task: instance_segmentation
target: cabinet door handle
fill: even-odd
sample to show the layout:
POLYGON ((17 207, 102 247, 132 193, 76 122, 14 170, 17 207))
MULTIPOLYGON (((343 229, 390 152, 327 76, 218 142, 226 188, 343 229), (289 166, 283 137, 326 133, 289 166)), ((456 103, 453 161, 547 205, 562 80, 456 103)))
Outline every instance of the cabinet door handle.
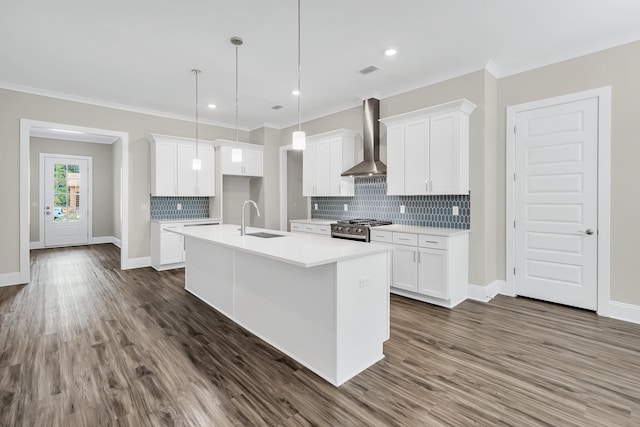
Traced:
POLYGON ((439 242, 435 241, 425 240, 425 243, 431 243, 436 244, 439 242))
POLYGON ((413 254, 413 261, 415 264, 416 260, 416 251, 414 251, 413 254))
POLYGON ((421 259, 420 252, 418 252, 418 263, 421 263, 421 259))
POLYGON ((408 238, 398 237, 398 240, 407 241, 411 240, 408 238))

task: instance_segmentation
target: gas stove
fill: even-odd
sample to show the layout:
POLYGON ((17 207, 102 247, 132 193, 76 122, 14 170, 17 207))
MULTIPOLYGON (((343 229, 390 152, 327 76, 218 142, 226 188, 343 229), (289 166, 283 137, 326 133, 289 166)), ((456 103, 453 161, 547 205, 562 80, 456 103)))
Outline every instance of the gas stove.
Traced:
POLYGON ((353 219, 349 220, 341 220, 336 223, 331 224, 331 237, 368 242, 370 241, 370 229, 373 227, 392 224, 392 222, 372 219, 353 219))

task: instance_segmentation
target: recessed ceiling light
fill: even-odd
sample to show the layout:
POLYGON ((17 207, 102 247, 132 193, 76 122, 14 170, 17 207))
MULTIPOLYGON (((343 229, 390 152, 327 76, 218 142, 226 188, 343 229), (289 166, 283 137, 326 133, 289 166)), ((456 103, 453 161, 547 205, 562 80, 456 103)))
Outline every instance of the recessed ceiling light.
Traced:
POLYGON ((398 50, 394 49, 390 48, 390 49, 385 50, 385 52, 384 52, 386 56, 392 56, 396 55, 397 51, 398 50))
POLYGON ((215 109, 217 106, 216 105, 211 103, 212 104, 208 104, 208 108, 213 109, 215 109))
POLYGON ((292 93, 292 95, 297 96, 301 93, 297 90, 293 90, 292 93))

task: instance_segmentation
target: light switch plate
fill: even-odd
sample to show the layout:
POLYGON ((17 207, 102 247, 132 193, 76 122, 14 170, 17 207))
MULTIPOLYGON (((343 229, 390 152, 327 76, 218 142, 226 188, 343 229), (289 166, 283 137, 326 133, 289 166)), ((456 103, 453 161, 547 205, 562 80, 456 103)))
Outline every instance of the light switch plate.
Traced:
POLYGON ((344 204, 344 211, 348 211, 348 204, 344 204))
POLYGON ((400 213, 404 214, 405 212, 405 205, 400 205, 400 213))
POLYGON ((182 210, 182 205, 181 203, 177 203, 176 209, 178 210, 182 210))
POLYGON ((457 206, 453 206, 452 209, 452 215, 456 216, 459 215, 459 207, 457 206))
POLYGON ((317 210, 318 209, 318 205, 316 202, 314 205, 314 210, 317 210))

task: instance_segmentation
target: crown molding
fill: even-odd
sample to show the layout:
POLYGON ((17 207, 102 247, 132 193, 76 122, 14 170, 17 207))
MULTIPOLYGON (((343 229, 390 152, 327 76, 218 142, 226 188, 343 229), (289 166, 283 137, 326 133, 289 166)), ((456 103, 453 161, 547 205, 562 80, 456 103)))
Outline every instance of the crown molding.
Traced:
MULTIPOLYGON (((4 89, 24 93, 40 96, 92 105, 107 108, 154 116, 159 117, 195 123, 194 117, 170 113, 162 111, 138 107, 101 100, 74 95, 43 89, 30 87, 7 82, 0 81, 0 89, 4 89)), ((205 124, 220 127, 235 129, 235 124, 214 121, 213 120, 199 120, 199 124, 205 124)), ((251 131, 250 127, 242 126, 238 126, 238 129, 244 131, 251 131)))

